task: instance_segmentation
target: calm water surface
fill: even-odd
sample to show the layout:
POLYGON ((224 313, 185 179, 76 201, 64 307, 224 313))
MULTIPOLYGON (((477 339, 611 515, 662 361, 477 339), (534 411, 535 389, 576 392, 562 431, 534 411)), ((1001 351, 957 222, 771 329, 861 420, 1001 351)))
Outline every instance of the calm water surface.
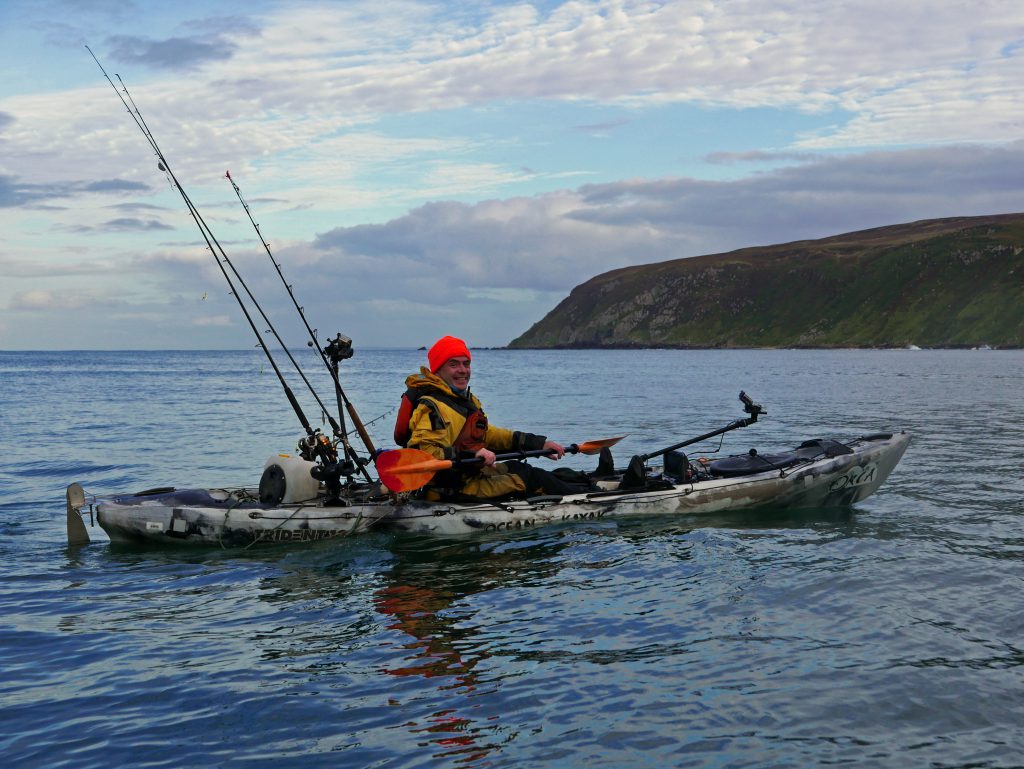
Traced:
MULTIPOLYGON (((847 438, 882 429, 911 429, 915 440, 887 485, 853 510, 604 522, 450 540, 382 533, 300 547, 236 551, 140 549, 111 546, 97 527, 92 545, 70 551, 64 543, 64 487, 74 479, 94 494, 166 485, 253 484, 269 454, 292 450, 301 430, 258 352, 0 353, 0 660, 0 756, 8 767, 820 767, 1024 767, 1024 407, 1024 351, 475 351, 474 384, 494 423, 544 433, 566 443, 628 433, 615 452, 619 461, 716 428, 742 415, 736 393, 744 388, 769 411, 759 425, 727 435, 722 451, 773 450, 821 436, 847 438)), ((379 445, 386 445, 404 377, 418 367, 422 352, 359 350, 342 368, 345 387, 379 445)), ((711 454, 717 442, 690 452, 711 454)))

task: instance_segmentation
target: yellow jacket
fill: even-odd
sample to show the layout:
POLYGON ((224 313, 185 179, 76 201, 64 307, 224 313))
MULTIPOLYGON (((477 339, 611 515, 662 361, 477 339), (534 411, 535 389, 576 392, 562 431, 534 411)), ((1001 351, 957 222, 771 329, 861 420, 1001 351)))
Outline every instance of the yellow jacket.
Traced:
MULTIPOLYGON (((416 399, 416 406, 409 420, 410 437, 406 445, 411 448, 423 450, 440 459, 454 459, 454 448, 470 412, 477 411, 483 414, 482 406, 478 398, 470 392, 467 397, 458 394, 442 379, 423 366, 418 374, 410 375, 406 381, 408 397, 416 399)), ((542 449, 547 437, 506 429, 488 423, 483 446, 495 452, 542 449)))

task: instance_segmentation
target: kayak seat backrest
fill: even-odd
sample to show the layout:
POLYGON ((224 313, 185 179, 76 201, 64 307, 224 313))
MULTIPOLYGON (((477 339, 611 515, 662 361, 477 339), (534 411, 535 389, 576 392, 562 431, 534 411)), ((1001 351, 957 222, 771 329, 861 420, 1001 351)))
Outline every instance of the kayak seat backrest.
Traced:
POLYGON ((638 456, 634 455, 631 459, 627 468, 620 480, 619 489, 642 489, 646 486, 647 480, 647 469, 642 459, 638 456))
POLYGON ((665 453, 663 467, 665 475, 670 476, 681 482, 689 479, 691 474, 690 470, 688 457, 682 452, 673 450, 665 453))
POLYGON ((747 454, 727 457, 713 461, 708 468, 712 475, 720 477, 733 477, 788 468, 800 463, 822 458, 830 458, 852 453, 853 450, 841 443, 832 439, 814 439, 803 442, 796 450, 775 454, 760 454, 753 450, 747 454))
MULTIPOLYGON (((620 493, 631 492, 642 492, 666 490, 674 487, 675 483, 663 473, 650 472, 640 456, 635 455, 631 459, 627 468, 620 477, 616 491, 620 493)), ((609 493, 600 491, 596 493, 609 493)))

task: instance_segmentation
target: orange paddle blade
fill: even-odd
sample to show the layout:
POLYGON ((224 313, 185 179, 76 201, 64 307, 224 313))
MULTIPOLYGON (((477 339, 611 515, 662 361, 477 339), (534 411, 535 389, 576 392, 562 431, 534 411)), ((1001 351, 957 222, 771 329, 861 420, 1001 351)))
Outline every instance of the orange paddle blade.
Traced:
POLYGON ((381 482, 390 490, 396 492, 412 491, 420 488, 430 481, 439 470, 447 469, 452 466, 451 460, 438 460, 428 453, 415 449, 396 449, 379 453, 374 461, 381 482))
POLYGON ((590 455, 599 453, 602 448, 613 446, 627 436, 620 436, 618 437, 594 440, 585 442, 577 445, 579 453, 590 455))
POLYGON ((414 462, 407 465, 402 465, 391 468, 389 472, 401 475, 412 474, 417 474, 425 472, 434 473, 452 467, 453 463, 451 460, 439 460, 433 459, 428 461, 414 462))

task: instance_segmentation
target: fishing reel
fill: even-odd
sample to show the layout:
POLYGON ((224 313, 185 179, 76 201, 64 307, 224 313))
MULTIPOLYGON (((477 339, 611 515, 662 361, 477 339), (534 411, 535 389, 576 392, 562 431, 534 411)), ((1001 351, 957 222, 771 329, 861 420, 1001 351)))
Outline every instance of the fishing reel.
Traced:
POLYGON ((348 467, 351 463, 347 461, 339 463, 337 445, 317 429, 314 433, 299 440, 298 445, 298 450, 302 458, 308 461, 317 463, 310 470, 310 476, 325 485, 328 497, 335 498, 340 494, 341 486, 340 480, 342 475, 350 475, 348 467))
MULTIPOLYGON (((335 367, 342 361, 351 358, 354 354, 354 350, 352 346, 352 340, 348 337, 343 335, 339 332, 333 340, 330 340, 323 350, 325 354, 335 367)), ((312 341, 308 344, 312 347, 312 341)))
POLYGON ((317 429, 313 434, 300 439, 298 443, 298 450, 303 459, 317 464, 309 470, 311 477, 324 484, 329 497, 336 498, 341 494, 341 477, 351 479, 369 460, 356 457, 339 457, 337 443, 333 442, 317 429))
POLYGON ((318 430, 298 441, 297 449, 301 457, 308 461, 315 461, 319 458, 330 464, 336 463, 338 458, 336 445, 325 435, 318 430))

